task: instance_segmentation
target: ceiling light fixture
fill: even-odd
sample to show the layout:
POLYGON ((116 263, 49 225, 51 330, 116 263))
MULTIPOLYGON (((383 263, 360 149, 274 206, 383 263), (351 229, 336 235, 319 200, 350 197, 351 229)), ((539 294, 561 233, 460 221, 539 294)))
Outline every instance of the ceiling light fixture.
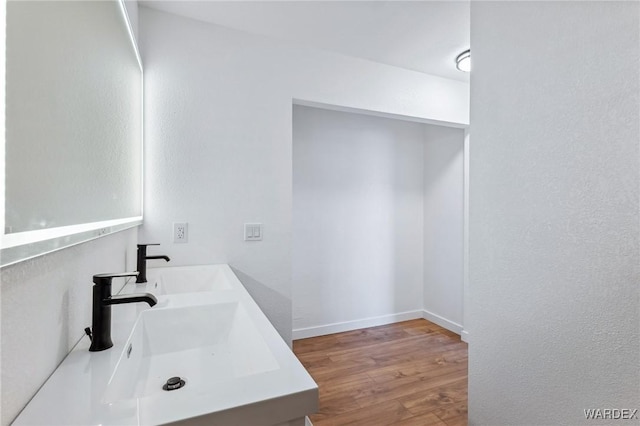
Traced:
POLYGON ((471 68, 470 49, 468 49, 457 56, 455 61, 457 69, 464 72, 470 72, 471 68))

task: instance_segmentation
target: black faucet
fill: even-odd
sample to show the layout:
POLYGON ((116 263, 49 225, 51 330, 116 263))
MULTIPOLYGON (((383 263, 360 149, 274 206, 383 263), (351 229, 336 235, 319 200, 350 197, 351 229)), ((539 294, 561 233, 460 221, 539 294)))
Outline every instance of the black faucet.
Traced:
POLYGON ((109 348, 113 346, 111 338, 111 305, 138 302, 145 302, 154 307, 158 300, 150 293, 124 295, 112 295, 112 278, 121 277, 137 276, 138 272, 124 272, 126 273, 104 274, 98 274, 93 276, 93 301, 92 324, 91 330, 84 329, 91 338, 91 345, 88 351, 101 351, 109 348))
POLYGON ((137 244, 137 265, 138 275, 136 279, 136 283, 147 283, 146 272, 146 259, 164 259, 169 263, 170 259, 167 255, 147 256, 146 253, 147 246, 154 245, 161 245, 159 244, 137 244))

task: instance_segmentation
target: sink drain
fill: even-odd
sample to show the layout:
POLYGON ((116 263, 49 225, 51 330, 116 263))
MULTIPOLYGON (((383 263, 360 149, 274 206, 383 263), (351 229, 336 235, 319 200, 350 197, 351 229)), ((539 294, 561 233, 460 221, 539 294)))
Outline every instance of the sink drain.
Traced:
POLYGON ((169 378, 163 386, 163 390, 170 391, 174 390, 179 389, 185 386, 186 382, 182 379, 181 378, 176 376, 177 377, 173 377, 169 378))

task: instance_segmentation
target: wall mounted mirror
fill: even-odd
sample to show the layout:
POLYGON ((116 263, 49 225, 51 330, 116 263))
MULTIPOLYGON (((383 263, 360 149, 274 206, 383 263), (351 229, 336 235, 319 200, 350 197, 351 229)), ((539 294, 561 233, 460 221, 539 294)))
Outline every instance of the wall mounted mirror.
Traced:
POLYGON ((4 166, 5 170, 0 267, 127 228, 142 224, 142 111, 143 93, 142 66, 124 4, 120 0, 100 1, 9 1, 6 12, 6 77, 4 166))

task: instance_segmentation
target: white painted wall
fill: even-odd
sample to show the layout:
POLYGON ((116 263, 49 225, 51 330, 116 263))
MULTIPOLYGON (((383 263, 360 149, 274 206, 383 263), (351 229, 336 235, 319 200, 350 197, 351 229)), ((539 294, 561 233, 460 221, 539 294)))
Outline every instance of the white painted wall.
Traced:
MULTIPOLYGON (((8 425, 17 415, 84 334, 84 328, 91 325, 91 306, 92 276, 97 273, 118 272, 136 269, 137 228, 124 231, 0 269, 1 288, 1 383, 1 425, 8 425)), ((115 307, 113 315, 117 315, 115 307)))
POLYGON ((463 318, 464 252, 463 220, 464 203, 464 130, 432 126, 425 126, 424 145, 424 280, 423 305, 426 318, 458 333, 462 331, 463 318))
POLYGON ((300 338, 325 334, 413 318, 424 317, 458 333, 463 329, 463 246, 464 148, 465 130, 300 106, 294 106, 293 195, 293 337, 300 338))
POLYGON ((640 408, 640 305, 639 301, 640 263, 640 149, 640 49, 640 4, 636 2, 471 2, 471 37, 474 65, 471 77, 471 129, 470 280, 469 365, 469 424, 613 424, 621 421, 585 421, 584 408, 640 408))
POLYGON ((470 302, 469 267, 469 214, 470 208, 469 204, 470 196, 470 157, 470 136, 469 127, 465 131, 463 147, 463 227, 463 323, 463 329, 461 333, 461 339, 467 343, 468 331, 464 327, 465 324, 469 324, 469 311, 468 307, 470 302))
POLYGON ((171 256, 173 264, 230 263, 286 341, 291 339, 292 131, 292 100, 297 99, 454 123, 468 123, 468 84, 457 82, 350 57, 292 46, 217 26, 143 8, 139 12, 139 33, 146 78, 145 203, 145 223, 140 234, 140 240, 162 243, 156 250, 171 256), (264 223, 264 240, 260 242, 243 242, 244 222, 264 223), (171 244, 171 228, 174 221, 189 222, 189 243, 171 244))
POLYGON ((423 258, 423 148, 424 124, 300 106, 295 106, 293 112, 293 201, 292 286, 294 339, 375 325, 422 316, 423 258))

